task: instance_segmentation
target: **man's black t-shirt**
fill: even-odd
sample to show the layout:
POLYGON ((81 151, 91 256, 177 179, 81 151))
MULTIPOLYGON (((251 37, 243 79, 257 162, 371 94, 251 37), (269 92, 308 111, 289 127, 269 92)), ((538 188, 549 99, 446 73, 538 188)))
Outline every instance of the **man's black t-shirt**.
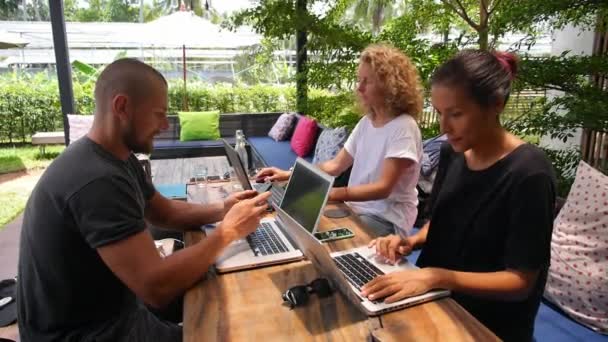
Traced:
POLYGON ((555 177, 551 164, 541 150, 530 144, 521 145, 509 154, 485 170, 475 171, 469 169, 463 153, 456 153, 447 143, 442 147, 439 169, 431 197, 431 222, 426 241, 417 264, 422 267, 437 267, 466 272, 494 272, 508 269, 525 270, 540 270, 539 276, 532 292, 527 299, 520 301, 510 301, 486 299, 453 292, 453 298, 504 341, 529 341, 532 337, 534 321, 545 284, 550 258, 550 242, 553 224, 553 211, 555 199, 555 177))
POLYGON ((49 167, 39 181, 27 203, 21 236, 18 275, 18 318, 21 340, 26 341, 48 341, 53 340, 88 341, 116 340, 128 333, 122 323, 139 306, 134 293, 121 282, 104 263, 95 249, 123 239, 145 229, 144 209, 155 190, 147 180, 143 170, 136 157, 132 155, 125 161, 118 159, 84 136, 69 146, 49 167))

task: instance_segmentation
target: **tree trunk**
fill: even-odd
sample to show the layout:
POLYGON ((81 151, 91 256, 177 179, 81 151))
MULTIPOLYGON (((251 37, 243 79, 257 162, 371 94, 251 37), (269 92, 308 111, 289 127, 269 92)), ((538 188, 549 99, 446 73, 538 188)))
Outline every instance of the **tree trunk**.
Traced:
POLYGON ((488 6, 489 0, 480 0, 480 19, 479 26, 477 30, 479 37, 479 48, 482 50, 488 50, 488 45, 489 47, 488 40, 488 6))
MULTIPOLYGON (((307 114, 307 51, 306 47, 307 41, 307 33, 301 25, 297 25, 296 34, 296 81, 296 111, 302 114, 307 114)), ((306 0, 296 0, 296 20, 304 20, 306 12, 306 0)))
POLYGON ((488 35, 488 28, 486 27, 482 27, 478 30, 479 40, 478 39, 480 51, 481 50, 488 50, 489 46, 488 35))
POLYGON ((32 4, 34 8, 35 16, 36 21, 41 21, 39 10, 39 0, 34 0, 32 4))

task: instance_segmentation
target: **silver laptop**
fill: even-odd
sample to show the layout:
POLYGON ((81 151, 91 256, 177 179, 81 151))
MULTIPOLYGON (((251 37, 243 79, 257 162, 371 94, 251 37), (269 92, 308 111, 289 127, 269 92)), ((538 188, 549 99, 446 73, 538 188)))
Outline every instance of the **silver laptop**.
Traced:
MULTIPOLYGON (((247 173, 235 149, 224 139, 222 139, 227 157, 234 169, 236 175, 240 183, 244 190, 260 190, 261 187, 266 184, 252 183, 249 178, 247 173)), ((271 197, 269 203, 274 207, 280 204, 285 191, 280 185, 272 185, 271 192, 271 197)))
MULTIPOLYGON (((286 227, 282 218, 273 218, 271 219, 263 219, 255 232, 243 239, 234 242, 227 247, 216 262, 216 269, 221 273, 289 262, 303 259, 303 255, 285 234, 286 227)), ((328 196, 333 184, 333 177, 324 174, 311 164, 302 159, 298 158, 295 164, 284 196, 280 206, 284 217, 289 217, 290 222, 294 222, 314 232, 320 219, 322 210, 326 203, 328 196)))
POLYGON ((324 245, 313 236, 313 230, 301 225, 290 217, 283 209, 279 208, 277 212, 277 218, 282 220, 287 227, 286 231, 322 275, 328 279, 360 310, 368 315, 373 316, 447 296, 449 295, 449 291, 443 290, 434 290, 424 294, 404 299, 394 303, 386 304, 381 301, 372 301, 359 295, 361 287, 378 275, 415 268, 412 264, 405 262, 395 266, 376 261, 375 250, 366 246, 356 248, 344 251, 329 253, 324 245))

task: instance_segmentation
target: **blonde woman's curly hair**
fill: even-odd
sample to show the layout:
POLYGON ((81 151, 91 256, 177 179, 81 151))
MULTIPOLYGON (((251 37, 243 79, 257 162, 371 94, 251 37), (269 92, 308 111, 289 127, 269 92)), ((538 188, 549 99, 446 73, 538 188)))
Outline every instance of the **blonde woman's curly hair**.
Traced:
MULTIPOLYGON (((377 76, 383 86, 387 107, 393 116, 397 116, 403 114, 407 114, 416 119, 422 111, 423 103, 422 88, 419 75, 415 66, 407 56, 403 52, 392 46, 387 44, 372 44, 363 51, 360 58, 360 63, 368 63, 373 71, 377 76)), ((367 113, 371 112, 371 108, 363 108, 367 113)))

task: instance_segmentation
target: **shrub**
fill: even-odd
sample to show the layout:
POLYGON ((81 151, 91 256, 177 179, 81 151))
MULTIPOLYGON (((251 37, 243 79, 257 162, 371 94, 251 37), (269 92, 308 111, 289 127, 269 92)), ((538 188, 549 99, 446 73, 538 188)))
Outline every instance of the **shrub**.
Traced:
MULTIPOLYGON (((57 81, 49 78, 45 73, 33 76, 12 74, 0 77, 0 142, 27 142, 35 132, 62 130, 63 126, 57 81)), ((222 113, 243 112, 247 113, 295 111, 295 86, 256 85, 252 86, 222 84, 212 85, 202 82, 194 81, 187 84, 189 111, 218 110, 222 113)), ((349 93, 333 94, 326 90, 310 89, 310 106, 308 115, 329 126, 341 126, 354 127, 359 118, 356 113, 354 97, 349 93)), ((75 76, 73 84, 76 113, 89 114, 94 113, 94 100, 93 96, 94 80, 80 80, 75 76)), ((169 114, 184 110, 183 84, 178 81, 172 81, 169 86, 168 95, 169 114)))

